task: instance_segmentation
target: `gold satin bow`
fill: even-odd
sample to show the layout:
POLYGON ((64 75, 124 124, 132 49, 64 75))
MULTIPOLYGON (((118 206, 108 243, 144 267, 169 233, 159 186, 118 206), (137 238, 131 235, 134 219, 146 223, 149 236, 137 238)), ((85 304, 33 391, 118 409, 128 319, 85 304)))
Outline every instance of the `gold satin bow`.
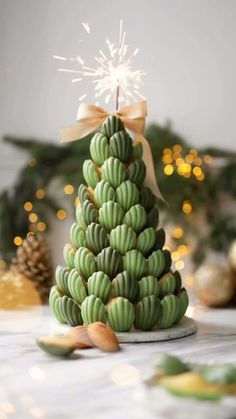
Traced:
POLYGON ((99 127, 106 118, 111 115, 115 115, 121 119, 125 127, 134 133, 134 140, 142 143, 143 149, 143 157, 146 167, 146 175, 144 184, 149 187, 155 196, 164 200, 158 186, 156 179, 154 165, 150 145, 143 135, 145 123, 145 118, 147 115, 147 105, 146 101, 140 101, 119 109, 117 111, 109 113, 99 106, 82 103, 79 107, 77 115, 77 122, 75 125, 64 127, 60 129, 62 140, 62 142, 68 142, 78 140, 84 137, 99 127))

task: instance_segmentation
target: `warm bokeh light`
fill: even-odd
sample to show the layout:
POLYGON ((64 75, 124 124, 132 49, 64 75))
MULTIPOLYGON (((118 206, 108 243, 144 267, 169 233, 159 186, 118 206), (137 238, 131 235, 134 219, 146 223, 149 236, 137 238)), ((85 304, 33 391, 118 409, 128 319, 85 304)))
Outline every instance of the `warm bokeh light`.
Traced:
POLYGON ((175 144, 173 147, 174 154, 175 153, 181 153, 182 150, 182 146, 178 144, 175 144))
POLYGON ((205 177, 204 173, 201 173, 198 177, 197 175, 197 180, 202 181, 206 178, 205 177))
POLYGON ((20 246, 21 245, 23 241, 21 237, 20 236, 16 236, 15 238, 14 236, 13 242, 14 240, 14 244, 17 246, 20 246))
POLYGON ((163 163, 165 164, 169 164, 173 162, 173 157, 169 154, 165 154, 162 158, 163 163))
POLYGON ((73 194, 74 190, 74 189, 73 185, 69 184, 68 184, 64 186, 64 191, 66 195, 70 195, 73 194))
POLYGON ((185 264, 183 260, 178 260, 177 262, 176 260, 175 266, 176 270, 182 270, 184 268, 185 264))
POLYGON ((202 169, 200 167, 196 166, 193 168, 193 174, 197 177, 201 175, 202 171, 202 169))
POLYGON ((127 364, 122 364, 124 365, 118 365, 112 368, 112 369, 110 373, 110 377, 113 382, 118 385, 129 385, 137 382, 140 380, 141 374, 140 372, 135 366, 127 364))
POLYGON ((188 253, 189 252, 189 248, 186 244, 182 244, 178 246, 177 251, 182 255, 184 255, 188 253))
POLYGON ((213 160, 212 156, 207 154, 205 155, 204 155, 203 159, 206 164, 211 164, 213 160))
POLYGON ((181 227, 177 226, 173 228, 171 232, 171 235, 175 238, 181 238, 183 235, 183 229, 181 227))
POLYGON ((46 223, 45 223, 41 221, 37 223, 37 227, 38 231, 41 231, 42 232, 46 230, 46 223))
POLYGON ((65 219, 66 215, 66 211, 63 209, 59 209, 56 214, 57 218, 61 220, 65 219))
POLYGON ((171 253, 171 257, 173 261, 176 261, 180 259, 180 255, 178 251, 175 251, 171 253))
POLYGON ((183 202, 183 204, 182 209, 185 214, 188 214, 192 212, 192 206, 190 202, 191 201, 187 201, 187 200, 183 202))
POLYGON ((191 149, 189 152, 189 153, 193 158, 197 157, 198 153, 199 152, 195 149, 191 149))
POLYGON ((31 213, 29 216, 29 220, 32 224, 33 223, 37 222, 38 218, 37 214, 35 213, 31 213))
POLYGON ((171 155, 172 154, 172 150, 169 148, 164 148, 163 150, 163 154, 166 155, 170 154, 171 155))
POLYGON ((37 199, 43 199, 45 197, 45 193, 44 189, 40 188, 36 190, 35 195, 37 199))
POLYGON ((200 157, 196 157, 194 160, 194 162, 196 166, 200 166, 202 163, 202 159, 200 157))
POLYGON ((24 203, 24 210, 28 212, 32 210, 33 208, 33 204, 29 201, 28 201, 24 203))
POLYGON ((170 176, 168 175, 172 175, 172 174, 174 170, 174 169, 173 165, 169 164, 168 164, 164 167, 164 171, 165 175, 170 176))

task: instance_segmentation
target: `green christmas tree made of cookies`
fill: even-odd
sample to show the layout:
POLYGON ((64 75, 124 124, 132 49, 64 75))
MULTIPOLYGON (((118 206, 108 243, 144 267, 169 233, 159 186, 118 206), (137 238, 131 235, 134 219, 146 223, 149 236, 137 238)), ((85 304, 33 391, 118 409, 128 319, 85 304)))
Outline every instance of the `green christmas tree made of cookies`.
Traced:
POLYGON ((58 321, 73 326, 92 323, 97 321, 108 323, 115 332, 128 332, 134 329, 145 331, 170 328, 181 320, 188 306, 188 295, 182 285, 180 273, 171 271, 171 256, 169 250, 163 250, 165 235, 163 228, 157 229, 159 216, 155 197, 149 188, 143 185, 146 173, 146 167, 142 157, 143 151, 141 142, 133 142, 119 118, 115 116, 109 116, 92 139, 90 145, 91 160, 86 160, 83 165, 83 174, 87 185, 81 184, 78 190, 78 201, 75 214, 76 222, 72 224, 70 231, 70 242, 64 246, 64 258, 66 266, 58 266, 55 273, 56 284, 51 290, 49 301, 51 309, 58 321))

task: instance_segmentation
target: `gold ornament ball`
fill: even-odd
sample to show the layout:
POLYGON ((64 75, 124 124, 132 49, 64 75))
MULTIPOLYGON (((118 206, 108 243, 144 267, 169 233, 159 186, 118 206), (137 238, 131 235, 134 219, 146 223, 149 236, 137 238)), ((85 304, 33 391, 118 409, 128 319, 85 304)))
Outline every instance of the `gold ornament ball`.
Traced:
POLYGON ((236 240, 234 240, 230 246, 228 252, 227 257, 229 265, 232 270, 236 272, 236 240))
POLYGON ((196 272, 194 276, 194 289, 197 297, 199 298, 200 302, 208 306, 217 307, 224 306, 229 303, 233 296, 234 292, 234 288, 232 280, 231 274, 227 268, 223 266, 216 264, 205 264, 200 267, 196 272))
POLYGON ((35 288, 34 284, 28 279, 23 275, 18 272, 13 268, 5 273, 0 277, 0 293, 1 297, 0 302, 0 309, 20 309, 34 306, 42 303, 39 294, 35 288))

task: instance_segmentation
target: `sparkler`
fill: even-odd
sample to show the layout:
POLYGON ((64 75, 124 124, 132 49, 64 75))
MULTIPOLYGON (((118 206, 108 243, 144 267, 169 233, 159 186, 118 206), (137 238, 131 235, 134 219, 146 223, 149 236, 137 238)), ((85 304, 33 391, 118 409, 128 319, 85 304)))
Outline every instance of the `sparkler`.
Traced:
MULTIPOLYGON (((126 34, 123 30, 123 22, 121 19, 120 24, 119 37, 118 44, 112 43, 108 38, 106 41, 106 51, 99 49, 98 54, 93 58, 97 65, 91 67, 86 65, 83 59, 79 56, 74 58, 70 58, 69 61, 76 62, 79 66, 78 70, 67 68, 59 68, 58 71, 77 74, 80 76, 72 79, 72 82, 81 82, 85 76, 91 78, 94 84, 95 96, 98 99, 104 96, 107 104, 112 100, 115 100, 116 110, 119 108, 119 104, 122 102, 128 104, 130 100, 144 99, 143 95, 140 93, 140 89, 142 82, 142 77, 146 74, 139 70, 132 70, 132 58, 138 54, 139 50, 137 47, 133 52, 129 53, 129 46, 125 43, 126 34)), ((84 22, 81 24, 88 34, 90 34, 90 28, 88 24, 84 22)), ((65 57, 54 55, 53 58, 63 61, 68 61, 65 57)), ((88 95, 84 93, 78 100, 82 100, 88 95)))

